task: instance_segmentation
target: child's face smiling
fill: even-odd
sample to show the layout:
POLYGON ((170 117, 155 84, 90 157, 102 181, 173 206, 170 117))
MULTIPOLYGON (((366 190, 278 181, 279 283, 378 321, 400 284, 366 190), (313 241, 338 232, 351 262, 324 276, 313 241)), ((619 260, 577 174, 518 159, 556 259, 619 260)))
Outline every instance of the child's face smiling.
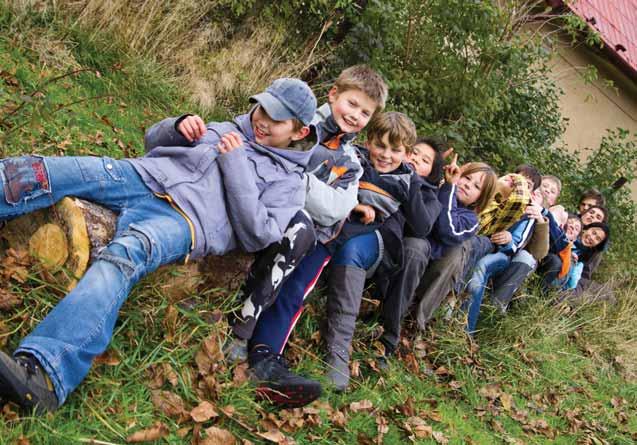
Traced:
POLYGON ((436 154, 435 150, 429 145, 425 143, 420 143, 413 146, 412 151, 407 156, 407 160, 417 174, 422 177, 428 177, 431 173, 436 154))
POLYGON ((576 218, 572 218, 567 220, 566 227, 565 226, 566 235, 569 241, 575 241, 579 235, 581 231, 582 225, 580 220, 576 218))
POLYGON ((553 180, 547 179, 543 179, 541 183, 541 190, 542 194, 545 198, 548 205, 551 206, 555 205, 559 194, 557 185, 553 180))
POLYGON ((294 130, 294 124, 292 120, 276 121, 271 118, 265 111, 262 106, 258 105, 252 114, 251 119, 252 128, 254 133, 256 142, 261 145, 278 148, 285 148, 289 147, 292 141, 300 140, 304 137, 303 132, 305 127, 298 131, 294 130))
POLYGON ((402 161, 406 159, 406 148, 402 145, 395 146, 390 144, 388 133, 384 133, 380 140, 369 140, 367 143, 367 147, 369 151, 370 162, 377 171, 381 173, 387 173, 392 171, 399 167, 402 161))
POLYGON ((365 127, 375 112, 377 107, 377 103, 363 92, 355 89, 339 92, 335 86, 328 92, 328 100, 331 106, 332 115, 337 125, 343 133, 358 133, 365 127))
POLYGON ((587 247, 591 248, 595 247, 603 242, 606 237, 605 232, 601 228, 597 227, 593 227, 585 230, 582 233, 581 240, 583 245, 587 247))

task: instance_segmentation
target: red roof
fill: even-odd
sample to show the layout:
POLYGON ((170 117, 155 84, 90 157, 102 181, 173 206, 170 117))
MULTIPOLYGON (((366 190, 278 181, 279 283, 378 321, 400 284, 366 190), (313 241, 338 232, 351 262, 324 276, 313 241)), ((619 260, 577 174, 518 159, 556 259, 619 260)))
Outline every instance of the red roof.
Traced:
POLYGON ((572 0, 566 3, 567 7, 587 22, 590 27, 599 32, 602 39, 607 46, 630 71, 637 76, 637 0, 572 0))

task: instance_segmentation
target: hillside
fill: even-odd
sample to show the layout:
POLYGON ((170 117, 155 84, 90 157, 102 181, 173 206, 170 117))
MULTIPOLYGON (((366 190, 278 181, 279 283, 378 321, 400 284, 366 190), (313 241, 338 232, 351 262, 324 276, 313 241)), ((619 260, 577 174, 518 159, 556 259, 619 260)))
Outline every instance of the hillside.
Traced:
MULTIPOLYGON (((218 351, 228 329, 223 314, 231 310, 233 292, 203 285, 189 296, 171 295, 165 287, 181 270, 176 269, 149 277, 136 287, 124 306, 109 351, 98 359, 86 380, 59 411, 44 417, 22 416, 9 404, 0 412, 0 444, 122 444, 140 431, 156 435, 157 443, 188 444, 272 443, 289 444, 417 443, 422 444, 631 444, 637 441, 637 373, 635 322, 637 304, 635 284, 617 277, 617 306, 591 305, 573 309, 542 299, 531 281, 505 318, 493 309, 481 320, 475 342, 465 337, 459 319, 438 319, 424 335, 409 335, 387 373, 378 371, 374 341, 378 325, 373 316, 360 324, 354 342, 353 389, 342 395, 328 390, 318 402, 304 409, 276 411, 265 403, 256 402, 244 365, 226 367, 218 351)), ((0 157, 31 153, 51 155, 105 155, 117 158, 142 155, 144 130, 162 117, 196 110, 208 119, 224 118, 244 105, 230 95, 204 104, 162 60, 137 54, 115 43, 115 34, 95 34, 85 25, 70 26, 63 14, 34 10, 19 14, 2 2, 0 8, 0 157)), ((0 345, 11 351, 64 294, 40 273, 21 274, 16 259, 6 254, 0 265, 0 296, 6 304, 0 306, 0 345)), ((319 335, 324 296, 319 290, 300 322, 286 354, 295 370, 320 379, 325 372, 319 335)), ((373 311, 373 302, 366 299, 366 312, 373 311)))

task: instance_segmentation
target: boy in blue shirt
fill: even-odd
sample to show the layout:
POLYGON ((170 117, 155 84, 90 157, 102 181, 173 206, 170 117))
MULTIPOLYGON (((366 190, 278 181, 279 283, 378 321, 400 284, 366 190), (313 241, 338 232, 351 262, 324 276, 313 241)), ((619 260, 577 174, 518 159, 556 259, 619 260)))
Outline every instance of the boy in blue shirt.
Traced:
POLYGON ((90 157, 51 157, 29 156, 0 160, 0 222, 51 205, 69 195, 96 202, 118 213, 116 233, 112 241, 103 249, 77 285, 20 344, 12 357, 0 352, 0 397, 15 402, 23 408, 41 413, 58 408, 86 376, 94 358, 107 348, 121 307, 136 282, 162 265, 211 254, 222 255, 238 247, 253 253, 280 239, 285 228, 305 202, 304 171, 316 141, 312 120, 316 109, 316 100, 308 85, 297 79, 277 79, 264 92, 250 98, 256 104, 249 113, 228 122, 205 124, 196 116, 166 119, 149 129, 144 140, 148 154, 141 158, 121 160, 90 157))

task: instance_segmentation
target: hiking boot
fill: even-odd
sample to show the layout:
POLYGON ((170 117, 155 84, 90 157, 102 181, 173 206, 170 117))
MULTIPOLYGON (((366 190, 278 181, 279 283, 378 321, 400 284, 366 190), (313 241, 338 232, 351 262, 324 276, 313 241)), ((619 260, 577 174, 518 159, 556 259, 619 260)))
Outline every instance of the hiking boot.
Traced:
POLYGON ((257 400, 267 400, 281 408, 292 408, 305 406, 321 396, 322 390, 320 383, 316 381, 302 377, 290 371, 287 363, 283 357, 268 350, 261 350, 250 354, 250 369, 253 377, 257 382, 257 400))
POLYGON ((248 351, 247 340, 232 336, 229 336, 226 341, 222 349, 225 359, 227 363, 236 363, 246 361, 248 358, 248 351))
POLYGON ((327 357, 328 369, 327 377, 334 386, 336 391, 345 391, 349 384, 350 376, 349 363, 350 357, 349 353, 359 311, 367 272, 363 269, 354 266, 334 265, 331 269, 329 279, 329 291, 327 301, 327 328, 325 337, 328 353, 327 357))
POLYGON ((0 398, 17 403, 22 409, 30 411, 35 410, 36 414, 41 415, 54 410, 58 408, 58 401, 51 381, 36 359, 29 355, 20 355, 14 358, 0 351, 0 398))
POLYGON ((349 352, 342 350, 337 350, 333 347, 329 352, 327 360, 328 368, 329 370, 326 376, 332 384, 337 392, 343 392, 348 388, 350 379, 349 358, 349 352))

